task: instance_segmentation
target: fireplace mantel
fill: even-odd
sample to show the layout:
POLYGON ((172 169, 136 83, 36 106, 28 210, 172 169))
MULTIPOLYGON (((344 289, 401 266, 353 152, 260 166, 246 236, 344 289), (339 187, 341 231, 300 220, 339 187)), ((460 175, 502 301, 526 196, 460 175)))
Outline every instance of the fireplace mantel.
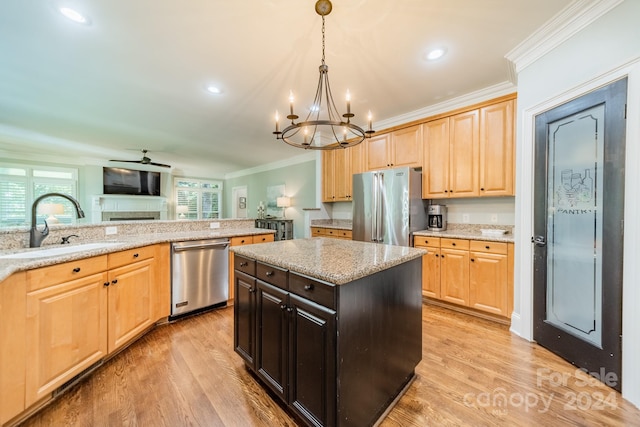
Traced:
POLYGON ((122 213, 137 212, 159 212, 159 219, 163 220, 167 220, 167 198, 160 196, 117 195, 106 195, 92 195, 91 218, 92 223, 98 223, 103 221, 103 212, 118 212, 122 213))

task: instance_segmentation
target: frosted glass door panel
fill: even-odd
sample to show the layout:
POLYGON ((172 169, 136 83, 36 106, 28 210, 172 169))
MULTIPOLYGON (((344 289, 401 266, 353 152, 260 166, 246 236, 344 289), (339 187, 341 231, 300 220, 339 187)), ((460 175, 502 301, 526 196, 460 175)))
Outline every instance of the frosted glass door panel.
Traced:
POLYGON ((598 137, 604 130, 604 105, 600 105, 549 124, 548 190, 547 195, 548 216, 547 223, 547 322, 600 348, 602 340, 602 202, 604 145, 598 137))

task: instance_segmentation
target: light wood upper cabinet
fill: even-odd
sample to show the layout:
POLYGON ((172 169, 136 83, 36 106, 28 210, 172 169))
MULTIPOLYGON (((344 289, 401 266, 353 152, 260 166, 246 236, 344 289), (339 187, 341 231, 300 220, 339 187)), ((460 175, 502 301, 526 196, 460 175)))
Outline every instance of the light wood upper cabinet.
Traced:
POLYGON ((485 196, 505 196, 514 195, 514 112, 515 100, 510 100, 485 107, 480 109, 479 179, 480 195, 485 196))
POLYGON ((428 122, 423 124, 424 152, 424 164, 422 176, 423 184, 422 195, 423 199, 431 199, 444 198, 448 197, 449 189, 449 118, 447 117, 441 119, 428 122))
MULTIPOLYGON (((365 142, 363 142, 355 146, 350 147, 346 150, 350 151, 351 165, 351 175, 357 174, 365 172, 365 154, 364 152, 366 147, 365 142)), ((352 180, 350 180, 351 184, 352 186, 352 180)))
POLYGON ((422 167, 422 151, 423 153, 422 129, 421 125, 415 125, 410 127, 398 130, 391 133, 375 136, 366 141, 366 165, 368 171, 399 167, 407 166, 412 167, 422 167))
POLYGON ((323 172, 322 175, 322 198, 323 202, 327 202, 350 201, 352 197, 352 165, 351 156, 352 152, 350 148, 340 149, 322 151, 322 157, 323 172))
POLYGON ((478 174, 479 166, 478 162, 479 156, 479 113, 477 109, 450 117, 450 145, 449 178, 449 197, 475 197, 479 196, 478 174))

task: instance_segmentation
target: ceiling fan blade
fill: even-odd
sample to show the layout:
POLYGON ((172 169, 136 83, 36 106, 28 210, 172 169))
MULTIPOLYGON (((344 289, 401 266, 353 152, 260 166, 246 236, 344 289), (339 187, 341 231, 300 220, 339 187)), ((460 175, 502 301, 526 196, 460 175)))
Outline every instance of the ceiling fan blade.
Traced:
POLYGON ((141 163, 141 161, 139 160, 112 160, 114 159, 108 161, 120 162, 131 163, 141 163))
POLYGON ((172 166, 165 164, 158 163, 152 162, 147 163, 150 165, 161 167, 169 168, 172 166))

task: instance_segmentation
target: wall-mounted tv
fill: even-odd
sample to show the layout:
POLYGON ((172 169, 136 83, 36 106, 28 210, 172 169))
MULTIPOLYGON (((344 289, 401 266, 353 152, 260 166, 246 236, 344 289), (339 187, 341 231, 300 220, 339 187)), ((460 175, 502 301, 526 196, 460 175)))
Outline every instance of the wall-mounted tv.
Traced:
POLYGON ((103 167, 103 188, 104 194, 144 195, 147 196, 160 196, 160 172, 135 170, 111 167, 103 167))

